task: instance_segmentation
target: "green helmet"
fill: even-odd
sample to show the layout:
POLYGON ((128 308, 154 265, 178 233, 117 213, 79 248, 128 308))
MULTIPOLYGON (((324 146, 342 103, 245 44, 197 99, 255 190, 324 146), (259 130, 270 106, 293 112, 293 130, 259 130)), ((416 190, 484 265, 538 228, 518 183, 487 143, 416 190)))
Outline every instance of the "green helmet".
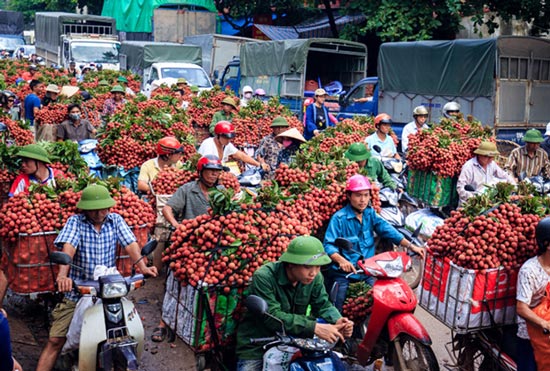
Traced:
POLYGON ((295 264, 316 266, 325 265, 331 263, 331 260, 326 253, 320 240, 311 236, 298 236, 291 241, 286 252, 281 255, 279 261, 295 264))
POLYGON ((104 79, 103 79, 98 82, 98 86, 108 86, 110 85, 108 81, 104 79))
POLYGON ((274 118, 271 125, 270 126, 271 128, 276 127, 289 127, 288 121, 284 117, 280 116, 274 118))
POLYGON ((355 143, 351 144, 347 151, 345 152, 344 156, 351 161, 360 161, 367 160, 371 157, 371 153, 370 152, 364 143, 358 142, 359 143, 355 143))
POLYGON ((116 204, 115 200, 111 197, 109 192, 107 188, 103 186, 95 184, 87 186, 82 192, 81 198, 76 207, 82 210, 98 210, 110 208, 116 204))
POLYGON ((127 78, 123 76, 119 76, 117 79, 118 82, 127 83, 128 83, 128 82, 127 78))
POLYGON ((17 154, 18 157, 21 157, 33 159, 40 161, 44 163, 51 163, 48 157, 46 150, 39 145, 35 144, 28 144, 30 145, 23 146, 17 154))
POLYGON ((120 85, 116 85, 111 89, 111 93, 125 93, 125 92, 124 88, 120 85))
POLYGON ((194 85, 193 84, 190 88, 191 92, 196 93, 200 92, 199 91, 199 90, 198 86, 194 85))
POLYGON ((544 140, 540 131, 536 129, 529 129, 531 130, 527 130, 523 138, 523 141, 527 143, 540 143, 544 141, 544 140))

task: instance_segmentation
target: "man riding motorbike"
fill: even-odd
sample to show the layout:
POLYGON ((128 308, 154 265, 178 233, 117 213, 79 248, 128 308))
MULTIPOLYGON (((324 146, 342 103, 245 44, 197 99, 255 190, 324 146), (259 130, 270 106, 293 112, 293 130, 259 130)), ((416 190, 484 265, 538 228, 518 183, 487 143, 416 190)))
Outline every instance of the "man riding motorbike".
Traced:
MULTIPOLYGON (((124 247, 133 262, 137 262, 141 257, 140 248, 133 233, 121 216, 115 213, 110 213, 110 209, 116 203, 105 186, 97 185, 89 185, 83 191, 77 206, 83 212, 70 217, 54 242, 56 246, 71 257, 75 265, 84 269, 80 270, 70 269, 69 265, 61 265, 56 281, 58 291, 67 293, 63 301, 56 305, 52 313, 52 323, 48 340, 41 354, 38 362, 37 371, 51 371, 66 340, 66 336, 80 295, 72 291, 74 280, 83 280, 92 278, 94 270, 97 265, 103 265, 109 267, 115 266, 117 244, 124 247)), ((156 276, 158 270, 154 267, 148 268, 144 261, 140 259, 138 267, 144 275, 156 276)))
POLYGON ((428 125, 426 124, 427 120, 429 114, 427 109, 423 106, 416 106, 413 111, 413 120, 404 126, 402 133, 401 142, 401 149, 404 154, 408 150, 409 135, 417 133, 418 130, 423 129, 427 129, 428 125))
POLYGON ((356 161, 360 169, 364 167, 367 171, 369 177, 383 185, 383 187, 388 187, 394 190, 398 187, 395 182, 391 177, 379 159, 372 157, 370 152, 364 143, 353 143, 344 154, 345 157, 351 161, 356 161))
MULTIPOLYGON (((288 335, 300 337, 311 337, 315 335, 331 343, 350 337, 353 329, 353 322, 343 317, 331 303, 323 285, 323 278, 320 272, 320 267, 331 262, 324 251, 322 243, 316 238, 311 236, 298 236, 291 241, 286 252, 282 254, 278 262, 271 262, 261 267, 255 272, 248 293, 262 297, 268 303, 268 313, 282 321, 288 335), (320 323, 315 319, 320 318, 329 323, 320 323), (307 314, 308 306, 311 306, 311 314, 307 314)), ((250 339, 255 338, 272 336, 281 329, 281 324, 270 318, 258 318, 247 311, 240 325, 237 335, 237 347, 236 352, 239 359, 237 371, 261 371, 263 351, 261 344, 251 344, 250 339)))
POLYGON ((374 123, 376 130, 372 135, 368 136, 365 140, 365 142, 371 150, 376 146, 380 147, 381 154, 387 157, 392 157, 397 159, 401 159, 397 151, 393 138, 389 135, 392 123, 391 116, 385 113, 381 113, 375 117, 374 123))
MULTIPOLYGON (((332 216, 325 234, 324 247, 332 262, 327 274, 326 287, 330 290, 335 282, 339 283, 335 305, 340 311, 345 300, 349 281, 345 276, 349 273, 356 273, 356 263, 361 258, 369 258, 374 256, 374 232, 398 245, 405 247, 424 257, 424 249, 414 245, 406 239, 392 226, 378 215, 370 205, 371 191, 371 184, 365 176, 357 174, 348 179, 345 190, 348 204, 332 216), (347 239, 354 244, 354 251, 340 251, 334 241, 339 237, 347 239)), ((363 280, 372 284, 372 278, 365 275, 355 274, 351 279, 358 280, 363 280)))
POLYGON ((453 119, 454 119, 459 115, 461 108, 460 104, 454 101, 450 101, 452 102, 449 102, 444 105, 442 110, 443 116, 442 118, 453 119))

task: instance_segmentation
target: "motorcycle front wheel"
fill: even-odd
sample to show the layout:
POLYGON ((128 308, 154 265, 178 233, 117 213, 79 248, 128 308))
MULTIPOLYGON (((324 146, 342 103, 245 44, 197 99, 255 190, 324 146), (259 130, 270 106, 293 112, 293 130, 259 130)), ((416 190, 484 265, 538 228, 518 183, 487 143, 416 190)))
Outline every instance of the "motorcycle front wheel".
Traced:
POLYGON ((406 369, 413 370, 438 371, 440 370, 438 362, 431 347, 422 343, 416 339, 406 334, 400 334, 394 341, 395 345, 392 354, 393 367, 395 371, 402 371, 400 360, 402 360, 406 367, 406 369), (401 349, 401 353, 399 353, 399 349, 401 349))

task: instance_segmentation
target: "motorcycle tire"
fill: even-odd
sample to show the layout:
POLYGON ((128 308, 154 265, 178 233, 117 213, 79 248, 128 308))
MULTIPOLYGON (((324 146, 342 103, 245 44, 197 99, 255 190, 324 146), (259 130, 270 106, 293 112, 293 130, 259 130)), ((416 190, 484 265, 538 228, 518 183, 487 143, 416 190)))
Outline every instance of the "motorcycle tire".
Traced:
POLYGON ((394 371, 403 371, 400 362, 400 358, 403 359, 407 369, 412 370, 437 371, 440 370, 438 362, 434 353, 431 347, 422 343, 416 339, 406 334, 401 334, 393 341, 399 343, 402 353, 403 354, 398 354, 396 345, 393 349, 392 356, 393 367, 394 371))

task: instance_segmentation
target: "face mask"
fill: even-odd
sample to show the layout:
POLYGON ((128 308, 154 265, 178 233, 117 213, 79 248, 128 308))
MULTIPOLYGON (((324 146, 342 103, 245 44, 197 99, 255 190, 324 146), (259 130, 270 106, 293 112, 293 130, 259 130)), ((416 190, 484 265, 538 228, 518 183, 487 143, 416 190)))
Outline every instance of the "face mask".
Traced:
POLYGON ((291 144, 292 146, 293 141, 290 139, 283 139, 282 143, 285 148, 288 148, 291 144))
POLYGON ((80 113, 72 113, 68 115, 70 116, 69 117, 74 121, 76 121, 80 119, 80 113))

